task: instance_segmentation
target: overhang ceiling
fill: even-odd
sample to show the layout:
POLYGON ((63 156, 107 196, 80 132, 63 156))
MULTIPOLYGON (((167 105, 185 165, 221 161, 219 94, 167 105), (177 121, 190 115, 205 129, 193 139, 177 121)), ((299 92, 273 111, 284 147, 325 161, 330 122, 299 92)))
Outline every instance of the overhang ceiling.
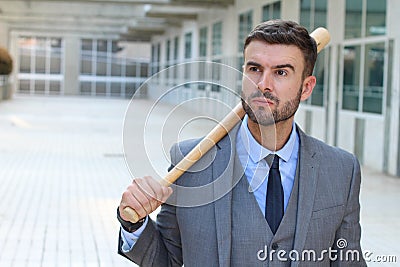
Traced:
POLYGON ((233 4, 235 0, 150 0, 146 1, 134 0, 0 0, 0 23, 6 23, 11 31, 16 30, 20 32, 36 32, 56 33, 60 32, 87 35, 85 34, 111 37, 117 39, 131 41, 149 41, 152 36, 164 33, 167 28, 180 27, 185 20, 195 20, 200 13, 215 9, 225 8, 233 4))

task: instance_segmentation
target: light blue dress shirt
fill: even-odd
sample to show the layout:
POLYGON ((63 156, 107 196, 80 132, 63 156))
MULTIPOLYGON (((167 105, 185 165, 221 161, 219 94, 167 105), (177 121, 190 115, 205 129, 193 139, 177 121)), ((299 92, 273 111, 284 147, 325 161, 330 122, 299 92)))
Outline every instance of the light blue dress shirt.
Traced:
MULTIPOLYGON (((280 157, 279 164, 284 195, 284 211, 286 209, 293 186, 295 177, 299 147, 299 138, 294 123, 290 138, 281 150, 274 152, 267 149, 260 145, 254 138, 250 132, 247 125, 248 119, 246 115, 237 134, 236 145, 236 151, 249 183, 249 192, 253 193, 263 214, 265 215, 266 193, 268 179, 269 167, 265 159, 266 156, 272 153, 276 154, 280 157)), ((133 233, 130 233, 121 228, 121 235, 123 243, 122 248, 122 252, 128 252, 135 244, 148 223, 148 216, 143 225, 133 233)))
POLYGON ((121 226, 121 237, 123 242, 122 247, 122 251, 125 252, 129 252, 132 248, 139 238, 141 234, 144 230, 148 222, 149 218, 148 216, 147 216, 143 225, 134 232, 132 233, 125 231, 121 226))
POLYGON ((278 151, 271 151, 259 144, 254 138, 250 132, 247 125, 248 120, 248 116, 246 115, 237 134, 236 145, 236 151, 249 183, 249 192, 253 193, 264 216, 265 216, 265 209, 269 168, 265 159, 268 154, 277 154, 280 158, 279 163, 279 167, 284 195, 284 210, 286 210, 294 182, 298 157, 299 145, 299 137, 294 123, 293 125, 291 135, 283 148, 278 151))

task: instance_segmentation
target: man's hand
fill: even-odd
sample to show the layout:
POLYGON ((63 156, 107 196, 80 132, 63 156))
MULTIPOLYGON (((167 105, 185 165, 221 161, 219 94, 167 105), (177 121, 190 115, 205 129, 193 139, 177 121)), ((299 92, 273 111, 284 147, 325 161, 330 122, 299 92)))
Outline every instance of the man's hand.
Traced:
POLYGON ((123 210, 125 207, 129 207, 135 210, 139 216, 139 220, 145 217, 158 208, 161 204, 165 202, 172 193, 173 192, 172 188, 161 185, 160 183, 150 176, 146 176, 141 178, 135 178, 132 183, 128 186, 126 190, 122 195, 121 202, 119 206, 119 211, 122 219, 130 222, 130 219, 125 217, 123 210))

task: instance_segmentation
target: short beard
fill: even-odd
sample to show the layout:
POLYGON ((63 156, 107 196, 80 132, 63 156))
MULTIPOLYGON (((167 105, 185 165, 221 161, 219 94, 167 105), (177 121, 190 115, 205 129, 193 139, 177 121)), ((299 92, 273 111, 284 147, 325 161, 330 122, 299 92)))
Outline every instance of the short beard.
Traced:
POLYGON ((251 121, 263 126, 269 126, 284 121, 288 120, 294 116, 299 106, 301 98, 302 90, 301 86, 296 96, 296 97, 284 103, 282 108, 283 109, 279 110, 279 106, 280 100, 274 96, 268 91, 263 94, 259 91, 251 95, 245 100, 242 92, 241 100, 243 108, 251 121), (265 98, 274 102, 276 106, 275 110, 266 109, 263 107, 259 107, 258 110, 254 110, 250 107, 248 103, 250 103, 253 98, 261 97, 264 96, 265 98))

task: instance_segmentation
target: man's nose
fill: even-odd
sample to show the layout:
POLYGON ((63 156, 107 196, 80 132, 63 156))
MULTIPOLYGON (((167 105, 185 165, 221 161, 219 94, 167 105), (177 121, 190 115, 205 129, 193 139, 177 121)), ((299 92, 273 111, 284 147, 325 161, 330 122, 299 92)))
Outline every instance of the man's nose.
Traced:
POLYGON ((258 89, 262 91, 263 92, 268 91, 272 91, 273 87, 272 82, 272 80, 268 72, 263 72, 257 84, 258 89))

